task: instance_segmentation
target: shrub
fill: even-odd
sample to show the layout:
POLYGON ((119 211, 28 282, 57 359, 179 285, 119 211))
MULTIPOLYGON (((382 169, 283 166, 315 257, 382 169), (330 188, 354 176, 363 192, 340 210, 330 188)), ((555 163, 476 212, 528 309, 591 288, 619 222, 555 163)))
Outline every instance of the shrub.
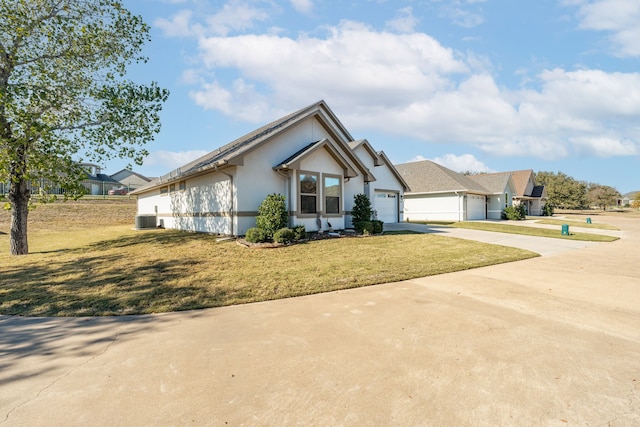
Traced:
POLYGON ((268 236, 267 236, 265 231, 259 228, 251 228, 249 229, 248 229, 245 236, 245 240, 246 240, 251 243, 257 243, 264 242, 268 240, 268 236))
POLYGON ((375 234, 379 234, 383 232, 383 222, 379 220, 374 220, 376 221, 372 221, 371 220, 373 228, 372 226, 373 232, 375 234))
POLYGON ((354 196, 354 205, 351 212, 352 218, 352 222, 355 228, 357 223, 371 220, 372 211, 371 207, 371 203, 368 197, 364 194, 358 194, 354 196))
POLYGON ((374 224, 370 221, 359 221, 354 224, 354 229, 355 227, 356 232, 364 234, 372 234, 374 229, 374 224))
POLYGON ((508 206, 503 210, 501 215, 502 219, 513 220, 524 220, 526 216, 524 207, 522 204, 517 206, 508 206))
POLYGON ((295 236, 295 234, 294 230, 287 228, 281 228, 274 233, 273 237, 273 241, 277 243, 281 243, 285 244, 289 243, 294 240, 295 236))
POLYGON ((265 231, 268 238, 272 238, 276 231, 287 226, 288 220, 288 214, 285 201, 285 197, 282 195, 273 193, 267 196, 258 209, 258 215, 256 219, 257 227, 265 231))
POLYGON ((302 240, 306 238, 306 229, 304 225, 298 225, 293 228, 295 241, 296 240, 302 240))
POLYGON ((542 211, 542 215, 545 216, 553 216, 554 214, 554 206, 548 203, 546 204, 545 204, 542 211))

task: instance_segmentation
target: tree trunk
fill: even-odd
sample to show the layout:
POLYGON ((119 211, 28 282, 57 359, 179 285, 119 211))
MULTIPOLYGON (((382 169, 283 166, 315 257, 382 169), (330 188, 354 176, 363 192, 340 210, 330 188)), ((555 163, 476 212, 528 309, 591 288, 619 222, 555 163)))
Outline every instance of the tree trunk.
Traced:
POLYGON ((11 215, 10 244, 10 255, 24 255, 28 254, 27 226, 28 214, 28 207, 30 196, 30 192, 28 188, 26 180, 18 178, 17 182, 12 182, 10 186, 9 199, 12 208, 11 215))

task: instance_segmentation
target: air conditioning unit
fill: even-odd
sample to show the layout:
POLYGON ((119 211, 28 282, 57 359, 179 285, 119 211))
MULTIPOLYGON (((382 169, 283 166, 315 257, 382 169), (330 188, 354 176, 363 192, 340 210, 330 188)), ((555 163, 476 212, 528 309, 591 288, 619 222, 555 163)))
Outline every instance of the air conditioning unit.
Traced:
POLYGON ((156 228, 157 224, 157 219, 156 215, 137 215, 135 218, 135 229, 138 230, 148 229, 152 229, 156 228))

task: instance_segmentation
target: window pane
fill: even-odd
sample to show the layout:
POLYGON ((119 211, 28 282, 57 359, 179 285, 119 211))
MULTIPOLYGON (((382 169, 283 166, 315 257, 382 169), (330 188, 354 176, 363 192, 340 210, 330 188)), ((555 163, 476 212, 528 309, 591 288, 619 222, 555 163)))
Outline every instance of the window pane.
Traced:
POLYGON ((325 177, 324 180, 325 192, 325 196, 329 196, 340 197, 340 179, 333 177, 325 177))
POLYGON ((340 208, 339 197, 329 196, 328 195, 325 199, 325 203, 326 213, 333 214, 337 214, 340 212, 340 208))
POLYGON ((306 194, 317 194, 317 177, 313 175, 301 174, 300 177, 300 192, 306 194))
POLYGON ((306 195, 301 195, 301 213, 304 214, 316 213, 316 196, 306 195))

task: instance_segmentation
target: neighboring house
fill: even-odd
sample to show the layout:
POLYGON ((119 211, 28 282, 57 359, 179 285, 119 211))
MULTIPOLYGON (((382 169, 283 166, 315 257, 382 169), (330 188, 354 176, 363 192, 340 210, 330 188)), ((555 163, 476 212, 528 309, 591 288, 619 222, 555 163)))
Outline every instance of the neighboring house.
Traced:
POLYGON ((523 204, 528 215, 542 215, 542 209, 547 198, 544 186, 535 186, 533 170, 473 175, 463 175, 431 161, 427 160, 396 165, 397 169, 408 184, 411 190, 404 195, 404 215, 406 220, 429 221, 457 221, 495 219, 501 219, 503 208, 523 204))
POLYGON ((398 171, 410 187, 410 191, 404 194, 404 216, 407 221, 451 221, 482 220, 487 218, 487 197, 494 194, 469 177, 458 173, 431 161, 420 161, 395 165, 398 171))
POLYGON ((402 221, 402 197, 408 186, 384 154, 374 150, 366 140, 356 142, 323 100, 275 121, 209 153, 204 156, 131 192, 138 198, 138 215, 156 215, 159 222, 167 228, 231 235, 244 235, 248 229, 255 226, 258 207, 268 194, 277 193, 286 197, 290 226, 303 225, 310 231, 348 228, 352 226, 350 214, 356 194, 365 193, 370 196, 373 208, 380 219, 388 221, 402 221))
POLYGON ((509 172, 512 175, 516 191, 513 202, 514 206, 520 205, 520 204, 524 205, 526 214, 534 216, 541 216, 547 200, 547 193, 544 186, 536 185, 535 180, 535 176, 533 170, 522 170, 509 172))
POLYGON ((485 188, 490 193, 487 197, 486 201, 487 207, 487 219, 502 219, 502 212, 505 208, 513 205, 513 199, 516 193, 516 189, 512 173, 507 172, 496 173, 473 175, 468 177, 485 188))
POLYGON ((94 195, 105 195, 109 193, 107 191, 120 187, 120 183, 108 175, 101 173, 101 169, 98 165, 87 163, 81 163, 82 167, 87 171, 87 178, 80 182, 85 187, 87 194, 94 195))
POLYGON ((631 205, 636 198, 638 191, 633 191, 623 195, 621 199, 618 200, 618 206, 622 207, 626 207, 631 205))
POLYGON ((110 176, 113 180, 118 181, 122 187, 127 189, 129 192, 146 185, 153 180, 131 170, 127 169, 123 169, 120 171, 115 173, 110 176))

